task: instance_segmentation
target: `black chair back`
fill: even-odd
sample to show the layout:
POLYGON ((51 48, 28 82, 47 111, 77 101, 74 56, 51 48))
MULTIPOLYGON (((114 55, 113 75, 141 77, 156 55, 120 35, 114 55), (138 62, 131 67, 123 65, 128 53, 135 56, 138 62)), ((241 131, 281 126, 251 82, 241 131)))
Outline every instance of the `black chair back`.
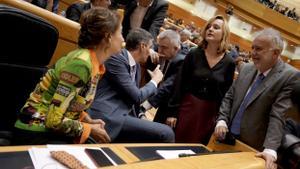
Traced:
POLYGON ((24 104, 30 93, 39 81, 42 76, 47 70, 47 66, 55 50, 58 40, 58 33, 57 29, 44 19, 24 11, 8 6, 0 5, 0 20, 1 24, 0 29, 0 79, 1 79, 0 86, 0 97, 2 97, 0 104, 1 109, 0 127, 0 131, 12 129, 18 113, 24 104))

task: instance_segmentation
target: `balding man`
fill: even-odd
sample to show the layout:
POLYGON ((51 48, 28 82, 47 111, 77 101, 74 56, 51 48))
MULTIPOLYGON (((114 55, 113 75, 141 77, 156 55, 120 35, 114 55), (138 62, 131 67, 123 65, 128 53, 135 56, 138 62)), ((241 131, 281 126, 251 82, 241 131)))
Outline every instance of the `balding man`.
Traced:
POLYGON ((257 156, 265 159, 266 163, 266 168, 272 169, 277 167, 275 163, 277 156, 276 150, 280 145, 283 133, 284 119, 284 112, 291 106, 290 95, 292 90, 292 86, 297 82, 297 71, 292 67, 281 60, 280 55, 283 49, 283 41, 278 31, 268 28, 259 32, 252 44, 252 57, 253 63, 246 64, 242 67, 238 78, 233 84, 223 99, 219 112, 219 116, 217 120, 217 124, 215 130, 215 135, 221 140, 225 138, 225 134, 228 130, 239 139, 249 145, 262 152, 258 153, 257 156))

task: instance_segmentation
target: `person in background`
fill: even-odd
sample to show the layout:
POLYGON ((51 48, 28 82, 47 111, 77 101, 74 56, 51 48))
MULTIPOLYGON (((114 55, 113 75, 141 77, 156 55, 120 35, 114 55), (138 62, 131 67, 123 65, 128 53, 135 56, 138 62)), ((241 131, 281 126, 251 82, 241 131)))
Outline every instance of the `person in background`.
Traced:
POLYGON ((178 34, 180 34, 180 38, 182 45, 189 49, 190 49, 191 45, 190 47, 190 41, 191 43, 190 38, 192 34, 189 30, 185 29, 184 29, 178 34))
POLYGON ((287 109, 292 106, 290 98, 293 84, 300 82, 297 79, 297 70, 281 60, 280 55, 283 49, 283 41, 279 32, 271 28, 267 28, 259 32, 252 43, 252 59, 253 63, 244 64, 241 69, 238 77, 226 94, 219 110, 219 115, 215 129, 215 136, 220 140, 224 140, 228 131, 238 139, 250 146, 260 151, 256 156, 262 158, 266 161, 265 165, 267 169, 273 169, 277 168, 276 164, 277 156, 277 150, 281 143, 283 134, 284 120, 284 116, 287 109))
POLYGON ((72 51, 57 61, 54 67, 49 69, 47 73, 41 79, 23 107, 15 124, 14 144, 25 144, 29 145, 44 144, 50 144, 85 143, 89 136, 97 142, 106 143, 111 141, 104 128, 105 123, 99 119, 93 120, 85 111, 93 101, 96 90, 97 83, 102 77, 105 71, 103 63, 108 57, 120 51, 124 40, 121 33, 121 23, 119 15, 107 9, 101 8, 93 8, 85 13, 81 20, 81 27, 78 41, 79 49, 72 51))
POLYGON ((57 13, 58 11, 59 4, 59 0, 22 0, 28 2, 37 6, 45 9, 52 12, 57 13))
POLYGON ((160 29, 162 26, 167 15, 168 5, 168 1, 164 0, 132 0, 131 2, 127 4, 125 8, 125 12, 123 22, 123 36, 126 38, 127 35, 131 29, 138 28, 142 28, 150 32, 153 37, 155 41, 160 29))
POLYGON ((91 107, 88 111, 92 118, 100 118, 104 120, 106 124, 105 127, 113 142, 174 142, 174 134, 172 130, 169 126, 144 120, 138 118, 140 104, 156 92, 157 86, 163 77, 162 73, 159 69, 158 65, 153 72, 150 72, 151 79, 146 85, 139 89, 140 78, 141 79, 140 63, 144 63, 147 59, 153 44, 153 38, 150 33, 143 29, 138 28, 131 30, 126 39, 126 49, 123 49, 120 53, 113 56, 104 63, 107 69, 102 80, 98 85, 95 100, 91 107))
POLYGON ((209 20, 203 28, 203 30, 201 34, 202 40, 196 48, 192 48, 185 58, 182 69, 176 77, 174 90, 169 102, 169 111, 167 117, 166 123, 175 129, 176 142, 197 143, 207 144, 214 130, 215 122, 217 115, 219 106, 226 92, 232 84, 235 68, 234 60, 227 54, 229 35, 229 30, 227 22, 223 16, 217 15, 209 20))
POLYGON ((111 1, 109 0, 89 0, 91 1, 87 3, 83 2, 78 2, 73 4, 68 7, 65 14, 66 14, 66 18, 70 19, 76 22, 79 22, 81 16, 83 12, 89 9, 96 7, 100 7, 107 8, 111 5, 111 1))

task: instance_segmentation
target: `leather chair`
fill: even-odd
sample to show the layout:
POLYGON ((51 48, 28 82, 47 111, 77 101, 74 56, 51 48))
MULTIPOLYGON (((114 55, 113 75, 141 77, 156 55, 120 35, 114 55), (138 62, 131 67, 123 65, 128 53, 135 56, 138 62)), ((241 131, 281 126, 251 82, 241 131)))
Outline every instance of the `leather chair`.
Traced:
POLYGON ((282 168, 291 169, 299 169, 300 167, 300 138, 297 137, 291 134, 285 134, 283 137, 281 144, 281 146, 278 151, 280 156, 279 157, 279 164, 282 168))
POLYGON ((58 33, 57 29, 45 20, 37 16, 10 6, 0 5, 0 20, 1 24, 0 29, 0 79, 1 79, 0 86, 0 95, 1 99, 0 106, 0 145, 8 145, 17 115, 24 104, 30 93, 35 87, 44 73, 46 72, 48 64, 55 50, 58 40, 58 33))

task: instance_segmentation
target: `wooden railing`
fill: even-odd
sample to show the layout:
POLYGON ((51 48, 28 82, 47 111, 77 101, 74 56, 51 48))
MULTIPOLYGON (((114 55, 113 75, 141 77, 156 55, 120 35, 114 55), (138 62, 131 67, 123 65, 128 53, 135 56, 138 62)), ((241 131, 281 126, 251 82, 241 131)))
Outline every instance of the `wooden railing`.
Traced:
POLYGON ((300 24, 296 21, 289 19, 285 16, 259 3, 254 0, 242 0, 244 1, 236 0, 214 0, 214 2, 221 6, 225 8, 228 4, 232 4, 234 7, 234 13, 238 15, 251 23, 260 27, 273 27, 281 32, 284 38, 292 42, 297 45, 300 44, 300 24))

